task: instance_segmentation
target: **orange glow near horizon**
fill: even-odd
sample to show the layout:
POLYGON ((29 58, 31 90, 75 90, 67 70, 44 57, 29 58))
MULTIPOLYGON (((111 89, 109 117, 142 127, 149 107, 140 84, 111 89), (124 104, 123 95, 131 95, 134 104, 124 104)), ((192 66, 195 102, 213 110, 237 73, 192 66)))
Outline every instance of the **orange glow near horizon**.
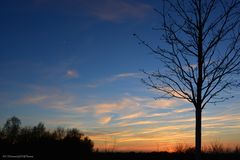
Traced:
MULTIPOLYGON (((149 141, 140 142, 140 143, 135 141, 131 143, 121 143, 109 142, 96 143, 94 148, 100 151, 121 152, 165 152, 174 152, 176 151, 178 146, 182 146, 184 148, 190 148, 194 147, 194 143, 174 142, 158 142, 160 143, 154 142, 147 142, 149 141)), ((220 145, 222 145, 223 148, 226 149, 234 150, 234 148, 240 145, 236 143, 222 143, 217 141, 215 142, 204 143, 202 148, 203 152, 205 150, 209 150, 212 144, 216 143, 220 145)))
MULTIPOLYGON (((172 152, 176 151, 176 147, 180 145, 181 145, 185 148, 194 147, 194 132, 192 131, 188 133, 179 132, 174 135, 174 134, 170 132, 165 134, 163 134, 160 137, 161 133, 157 134, 153 134, 142 136, 144 135, 138 135, 138 136, 133 133, 131 134, 123 133, 123 135, 119 136, 113 136, 105 137, 101 135, 97 136, 93 136, 91 137, 95 143, 95 149, 97 149, 100 151, 114 151, 127 152, 131 151, 140 152, 156 152, 163 151, 172 152)), ((207 132, 203 134, 202 150, 208 150, 211 145, 216 144, 221 145, 223 148, 228 149, 233 149, 237 146, 239 146, 239 143, 233 140, 229 140, 232 138, 225 139, 221 140, 221 139, 214 138, 208 135, 210 134, 217 133, 215 132, 207 132)))

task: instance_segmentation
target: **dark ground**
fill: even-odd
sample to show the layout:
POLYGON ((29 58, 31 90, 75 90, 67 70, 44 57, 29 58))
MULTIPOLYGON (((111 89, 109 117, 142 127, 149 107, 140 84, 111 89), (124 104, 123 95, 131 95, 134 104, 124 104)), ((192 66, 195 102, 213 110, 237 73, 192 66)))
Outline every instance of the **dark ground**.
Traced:
MULTIPOLYGON (((188 153, 169 153, 165 152, 155 153, 157 152, 149 153, 136 153, 133 152, 129 153, 94 153, 94 158, 92 159, 99 160, 194 160, 194 154, 188 153)), ((203 154, 202 158, 204 159, 202 160, 240 160, 240 154, 228 153, 220 153, 216 154, 203 154)))
MULTIPOLYGON (((148 153, 126 152, 127 153, 121 152, 97 152, 89 153, 80 151, 77 146, 72 146, 74 145, 69 146, 57 145, 59 146, 49 144, 48 145, 38 146, 22 145, 14 146, 16 145, 6 146, 1 146, 0 152, 1 156, 0 159, 44 159, 42 160, 49 159, 61 159, 72 160, 76 159, 81 160, 194 160, 194 153, 179 153, 157 152, 148 153)), ((240 160, 240 153, 204 153, 202 157, 203 160, 240 160)))

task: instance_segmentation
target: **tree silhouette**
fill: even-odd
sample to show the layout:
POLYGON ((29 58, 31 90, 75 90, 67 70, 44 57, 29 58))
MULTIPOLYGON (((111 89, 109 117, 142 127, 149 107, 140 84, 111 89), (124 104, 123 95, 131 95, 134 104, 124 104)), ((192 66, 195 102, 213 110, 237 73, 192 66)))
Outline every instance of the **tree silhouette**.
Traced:
POLYGON ((66 136, 66 132, 65 132, 64 128, 58 127, 55 131, 54 129, 53 135, 56 139, 57 140, 61 140, 66 136))
POLYGON ((138 35, 134 34, 140 42, 150 49, 153 53, 159 57, 160 61, 164 66, 166 70, 159 70, 155 72, 150 72, 142 71, 149 77, 142 80, 146 85, 162 93, 160 97, 169 98, 173 97, 186 100, 193 104, 195 108, 195 117, 196 121, 195 132, 195 144, 196 160, 201 160, 201 127, 202 111, 208 103, 213 103, 222 102, 232 97, 231 95, 221 94, 225 91, 229 91, 233 87, 239 87, 239 83, 238 75, 240 72, 240 47, 239 43, 240 35, 240 1, 238 0, 161 0, 162 9, 154 9, 161 17, 161 26, 152 29, 162 31, 161 44, 155 48, 150 44, 142 40, 138 35))
POLYGON ((65 139, 73 139, 78 138, 76 139, 81 139, 82 136, 84 136, 84 134, 80 133, 78 129, 74 128, 72 129, 67 130, 66 136, 65 139))
POLYGON ((12 155, 18 154, 22 155, 23 154, 31 154, 37 157, 33 158, 44 158, 48 157, 61 158, 66 156, 71 159, 80 158, 89 158, 93 151, 94 144, 91 139, 86 136, 77 129, 75 128, 66 130, 62 128, 58 128, 49 132, 41 121, 38 125, 31 127, 20 127, 21 122, 18 118, 14 116, 14 117, 8 119, 0 131, 0 142, 1 154, 14 154, 12 155))
POLYGON ((33 134, 37 136, 37 137, 41 137, 44 136, 45 132, 46 134, 46 129, 43 123, 41 122, 39 123, 38 124, 38 125, 33 127, 33 134))
POLYGON ((5 138, 9 141, 7 142, 14 144, 12 143, 16 143, 16 140, 20 130, 21 120, 14 116, 13 117, 8 119, 4 125, 3 130, 3 135, 7 137, 5 138))

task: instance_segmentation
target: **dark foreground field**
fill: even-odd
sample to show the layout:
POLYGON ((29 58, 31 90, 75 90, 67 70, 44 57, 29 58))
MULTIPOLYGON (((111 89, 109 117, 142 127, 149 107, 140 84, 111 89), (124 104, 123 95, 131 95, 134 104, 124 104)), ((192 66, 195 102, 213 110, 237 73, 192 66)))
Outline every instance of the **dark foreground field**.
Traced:
MULTIPOLYGON (((144 153, 136 153, 133 152, 129 153, 94 153, 94 155, 93 159, 100 160, 194 160, 194 154, 188 153, 174 153, 162 152, 144 153)), ((234 153, 221 153, 215 154, 211 153, 205 154, 207 153, 203 154, 203 160, 240 160, 240 154, 234 153)))
MULTIPOLYGON (((72 146, 64 145, 59 145, 45 144, 47 145, 39 146, 21 145, 1 146, 1 159, 39 159, 65 159, 70 160, 74 159, 83 160, 194 160, 194 153, 179 153, 157 152, 148 153, 138 152, 90 152, 92 153, 86 151, 84 152, 78 149, 77 144, 76 146, 70 145, 72 146)), ((230 152, 232 153, 202 153, 203 160, 240 160, 240 153, 236 153, 230 152)))

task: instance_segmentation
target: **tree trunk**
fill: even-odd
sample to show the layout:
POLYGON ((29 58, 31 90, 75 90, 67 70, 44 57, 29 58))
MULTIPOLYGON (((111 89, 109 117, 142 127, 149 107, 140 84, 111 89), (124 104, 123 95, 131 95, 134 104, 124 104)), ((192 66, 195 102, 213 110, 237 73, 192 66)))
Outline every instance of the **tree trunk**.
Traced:
POLYGON ((201 124, 202 112, 201 108, 197 108, 199 109, 196 109, 195 117, 196 119, 195 134, 195 160, 201 160, 201 124))

